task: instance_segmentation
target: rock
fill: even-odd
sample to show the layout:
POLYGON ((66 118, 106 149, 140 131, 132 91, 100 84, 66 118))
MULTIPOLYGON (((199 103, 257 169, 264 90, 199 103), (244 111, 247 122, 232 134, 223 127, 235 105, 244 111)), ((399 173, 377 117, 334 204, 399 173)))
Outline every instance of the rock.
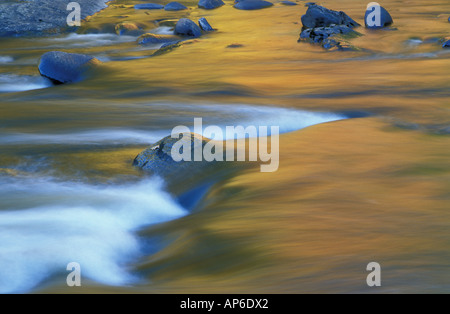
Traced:
POLYGON ((116 34, 119 35, 123 35, 136 36, 142 34, 143 31, 139 28, 139 26, 132 22, 123 22, 116 24, 115 29, 116 34))
POLYGON ((225 47, 228 48, 241 48, 245 46, 241 44, 231 44, 225 47))
POLYGON ((147 3, 145 4, 138 4, 134 6, 135 9, 140 10, 144 9, 147 10, 152 10, 163 9, 164 7, 164 6, 160 4, 151 3, 147 3))
POLYGON ((325 27, 333 25, 343 25, 352 28, 360 25, 348 16, 348 15, 341 11, 334 11, 318 5, 314 4, 309 4, 306 14, 301 17, 301 21, 304 29, 309 28, 321 27, 325 27))
POLYGON ((165 6, 164 9, 164 10, 169 11, 173 11, 186 10, 187 8, 187 7, 180 3, 176 2, 171 2, 165 6))
POLYGON ((305 41, 316 44, 320 44, 325 49, 329 50, 334 48, 338 50, 356 50, 358 49, 345 42, 343 42, 337 38, 338 36, 348 38, 359 36, 361 35, 354 31, 353 28, 360 25, 342 11, 339 12, 327 9, 327 8, 310 3, 306 14, 301 17, 301 20, 303 25, 299 41, 305 41))
POLYGON ((442 47, 445 48, 450 48, 450 40, 447 40, 443 45, 442 47))
POLYGON ((198 20, 198 23, 201 29, 206 32, 214 31, 214 30, 206 19, 206 18, 203 17, 198 20))
POLYGON ((144 45, 153 44, 168 43, 172 43, 178 41, 179 41, 179 37, 171 35, 158 35, 150 33, 148 33, 141 36, 137 39, 138 44, 144 45))
POLYGON ((177 23, 175 27, 175 34, 185 36, 198 37, 202 35, 200 27, 191 20, 186 18, 181 18, 177 23))
POLYGON ((193 133, 184 133, 178 138, 173 138, 170 136, 165 137, 142 152, 134 159, 133 166, 159 174, 167 174, 180 172, 193 164, 197 166, 202 163, 206 163, 206 161, 194 161, 194 152, 196 147, 203 149, 204 145, 209 142, 209 139, 205 138, 200 135, 193 133), (172 154, 172 147, 180 140, 180 154, 183 154, 181 143, 182 143, 191 148, 190 161, 174 161, 172 154))
POLYGON ((261 9, 273 6, 273 3, 267 1, 261 0, 245 0, 237 2, 234 6, 234 8, 242 10, 254 10, 261 9))
POLYGON ((58 84, 67 83, 71 83, 80 81, 87 70, 101 63, 99 60, 91 56, 86 55, 69 53, 58 51, 46 52, 41 58, 39 65, 39 71, 41 75, 48 78, 58 84))
POLYGON ((373 5, 369 7, 368 7, 365 13, 365 18, 364 16, 365 23, 365 27, 371 29, 376 29, 385 27, 389 26, 393 24, 393 20, 391 16, 387 10, 383 7, 378 5, 373 5), (374 16, 369 16, 371 13, 375 11, 375 10, 379 10, 380 14, 380 20, 378 24, 376 20, 374 16), (368 22, 372 24, 369 25, 368 22))
MULTIPOLYGON (((67 11, 67 6, 70 1, 64 0, 40 0, 38 1, 0 1, 0 36, 29 36, 43 35, 71 30, 72 28, 68 27, 67 22, 67 17, 70 11, 67 11)), ((83 19, 107 7, 106 3, 110 0, 77 0, 81 7, 81 18, 83 19)))
POLYGON ((297 5, 297 3, 290 1, 284 0, 286 1, 281 1, 280 3, 284 5, 291 6, 297 5))
POLYGON ((198 3, 198 7, 209 10, 217 8, 223 6, 225 3, 221 0, 200 0, 198 3))

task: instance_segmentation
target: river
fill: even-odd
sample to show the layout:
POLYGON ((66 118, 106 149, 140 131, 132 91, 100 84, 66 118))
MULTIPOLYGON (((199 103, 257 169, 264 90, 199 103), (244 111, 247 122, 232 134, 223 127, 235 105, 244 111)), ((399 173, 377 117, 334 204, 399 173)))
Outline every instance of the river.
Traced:
MULTIPOLYGON (((329 51, 298 40, 305 0, 295 6, 275 5, 267 9, 252 11, 235 10, 229 0, 224 7, 209 11, 197 8, 197 1, 183 1, 189 11, 135 10, 132 5, 143 2, 118 0, 84 22, 78 32, 35 38, 0 38, 0 292, 94 292, 207 293, 382 293, 450 292, 450 136, 450 51, 437 41, 450 34, 450 3, 446 0, 383 1, 382 5, 393 15, 395 29, 371 31, 361 27, 356 29, 362 36, 350 40, 358 51, 329 51), (280 127, 280 162, 278 172, 262 173, 256 165, 230 169, 210 182, 180 181, 174 189, 163 178, 149 175, 131 166, 137 154, 166 135, 177 125, 193 126, 194 118, 202 117, 204 125, 275 125, 280 127), (165 53, 151 56, 160 46, 138 46, 135 36, 117 36, 113 32, 116 22, 137 21, 148 31, 163 34, 170 33, 174 20, 205 17, 216 30, 165 53), (55 50, 93 55, 105 63, 81 83, 54 86, 39 74, 37 64, 42 53, 55 50), (366 265, 372 261, 382 265, 382 287, 371 288, 366 285, 366 265), (66 286, 67 263, 79 262, 82 269, 82 287, 76 288, 66 286), (184 203, 179 191, 195 190, 199 196, 194 202, 184 203)), ((327 1, 320 4, 335 10, 342 10, 362 25, 367 3, 355 0, 327 1)))

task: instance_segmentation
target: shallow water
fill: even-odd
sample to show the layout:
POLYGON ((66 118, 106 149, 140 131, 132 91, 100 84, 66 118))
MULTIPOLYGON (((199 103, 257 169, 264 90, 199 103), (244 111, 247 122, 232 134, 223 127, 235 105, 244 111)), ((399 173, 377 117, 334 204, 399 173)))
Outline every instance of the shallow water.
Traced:
MULTIPOLYGON (((297 42, 301 26, 300 17, 306 10, 301 0, 298 6, 275 4, 272 8, 256 11, 238 11, 228 4, 214 11, 199 10, 194 2, 185 2, 191 9, 177 12, 134 10, 131 6, 139 1, 117 1, 84 23, 78 34, 68 34, 39 38, 0 39, 0 244, 0 292, 75 292, 65 284, 67 262, 79 261, 83 271, 82 292, 271 292, 450 292, 449 257, 450 248, 449 203, 450 51, 442 49, 437 40, 449 35, 450 3, 443 1, 413 1, 386 1, 381 3, 393 16, 396 30, 367 31, 362 27, 357 29, 363 36, 350 40, 361 51, 329 52, 313 45, 297 42), (280 168, 274 173, 259 173, 259 167, 234 168, 207 185, 178 182, 202 197, 190 206, 160 178, 150 177, 130 166, 136 154, 168 134, 175 125, 192 126, 195 117, 203 117, 203 125, 280 125, 280 168), (167 34, 171 23, 181 17, 197 18, 205 16, 217 31, 191 41, 167 53, 151 56, 160 46, 137 46, 135 37, 113 35, 115 22, 138 21, 149 32, 167 34), (36 66, 40 56, 50 50, 90 53, 106 63, 80 84, 53 86, 40 76, 36 66), (366 265, 374 260, 382 265, 382 287, 375 290, 366 286, 366 265), (226 48, 233 44, 243 45, 236 48, 226 48)), ((322 2, 329 9, 342 10, 362 24, 366 3, 347 0, 322 2)))

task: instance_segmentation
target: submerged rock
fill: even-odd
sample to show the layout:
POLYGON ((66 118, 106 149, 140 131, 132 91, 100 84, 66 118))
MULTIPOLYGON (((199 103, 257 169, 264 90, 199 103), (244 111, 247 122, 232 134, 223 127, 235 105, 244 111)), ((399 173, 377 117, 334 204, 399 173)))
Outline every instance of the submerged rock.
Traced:
POLYGON ((308 9, 305 15, 301 16, 301 20, 303 25, 299 41, 305 41, 316 44, 320 44, 324 48, 328 50, 335 48, 339 50, 358 50, 346 42, 342 42, 336 37, 341 36, 348 38, 359 36, 361 35, 354 31, 353 28, 360 25, 342 11, 334 11, 315 4, 308 4, 308 9))
POLYGON ((167 43, 171 42, 171 43, 175 42, 179 40, 179 37, 171 35, 160 35, 149 33, 143 35, 138 38, 137 43, 143 45, 154 44, 167 43))
POLYGON ((284 1, 279 2, 284 5, 291 6, 299 5, 297 3, 290 1, 286 0, 284 1))
POLYGON ((209 10, 217 8, 223 6, 225 3, 221 0, 200 0, 198 3, 198 7, 209 10))
POLYGON ((169 11, 173 11, 186 10, 187 8, 187 7, 180 3, 176 2, 171 2, 165 6, 164 9, 164 10, 169 11))
POLYGON ((326 27, 333 25, 344 25, 351 28, 355 27, 360 25, 351 18, 345 13, 341 11, 336 11, 328 9, 319 5, 313 4, 309 4, 306 14, 301 17, 301 21, 304 28, 326 27))
POLYGON ((142 152, 134 159, 133 166, 159 174, 161 173, 165 174, 178 172, 184 169, 193 163, 197 165, 201 163, 205 163, 207 161, 194 161, 194 153, 197 148, 203 150, 204 147, 210 140, 194 133, 184 133, 178 138, 173 138, 170 136, 165 137, 142 152), (177 142, 177 146, 175 147, 182 156, 183 152, 186 156, 190 156, 189 160, 174 161, 178 160, 176 156, 172 156, 172 149, 177 142), (183 151, 184 147, 190 147, 190 153, 183 151))
POLYGON ((206 32, 214 31, 214 30, 209 23, 206 18, 203 17, 198 20, 198 23, 201 29, 206 32))
POLYGON ((147 10, 154 10, 163 9, 164 7, 164 6, 160 4, 151 3, 147 3, 145 4, 138 4, 134 6, 135 9, 140 10, 146 9, 147 10))
POLYGON ((181 18, 177 23, 175 27, 175 34, 185 36, 196 37, 200 37, 202 33, 200 27, 195 23, 191 20, 186 18, 181 18))
POLYGON ((365 26, 366 28, 375 29, 381 28, 389 26, 393 24, 393 20, 391 16, 387 10, 383 7, 375 4, 367 8, 364 19, 365 21, 365 26), (375 12, 379 10, 380 16, 380 20, 376 22, 375 12))
POLYGON ((273 6, 273 3, 267 1, 261 0, 245 0, 237 2, 234 6, 234 8, 242 10, 256 10, 265 8, 273 6))
POLYGON ((71 83, 80 81, 87 70, 102 63, 99 60, 91 56, 80 54, 75 54, 58 51, 46 52, 41 58, 39 65, 39 71, 41 75, 48 78, 58 84, 71 83))
POLYGON ((116 34, 119 35, 123 35, 136 36, 142 34, 142 29, 140 29, 138 25, 132 22, 123 22, 116 24, 115 29, 116 34))

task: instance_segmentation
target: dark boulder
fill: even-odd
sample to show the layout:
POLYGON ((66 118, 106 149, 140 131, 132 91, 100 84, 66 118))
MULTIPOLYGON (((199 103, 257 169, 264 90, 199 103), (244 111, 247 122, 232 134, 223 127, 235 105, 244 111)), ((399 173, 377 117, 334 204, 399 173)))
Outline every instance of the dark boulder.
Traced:
POLYGON ((221 0, 200 0, 198 3, 198 7, 209 10, 217 8, 223 6, 225 3, 221 0))
POLYGON ((69 53, 58 51, 46 52, 41 58, 39 65, 39 71, 41 75, 48 78, 54 82, 60 84, 77 82, 81 80, 87 70, 101 63, 99 60, 91 56, 86 55, 69 53))
POLYGON ((377 5, 374 4, 366 10, 364 19, 365 21, 365 26, 366 28, 375 29, 381 28, 389 26, 393 24, 393 20, 391 16, 387 10, 384 7, 377 5), (380 17, 379 23, 377 23, 375 16, 375 11, 378 11, 379 9, 380 17))
POLYGON ((206 32, 214 31, 214 30, 209 23, 206 18, 203 17, 198 20, 198 23, 201 29, 206 32))
POLYGON ((306 14, 301 17, 301 21, 304 29, 308 28, 323 27, 327 27, 333 25, 344 25, 352 28, 360 25, 356 22, 345 13, 341 11, 337 11, 331 10, 321 6, 314 4, 309 4, 306 14))
POLYGON ((186 10, 187 8, 187 7, 180 3, 176 2, 171 2, 165 6, 164 9, 164 10, 169 11, 173 11, 186 10))
POLYGON ((186 18, 181 18, 177 23, 175 27, 175 34, 178 35, 194 37, 200 37, 202 33, 200 27, 191 20, 186 18))
POLYGON ((267 1, 261 0, 245 0, 237 2, 234 6, 234 8, 242 10, 256 10, 266 8, 273 6, 273 3, 267 1))
POLYGON ((151 3, 147 3, 145 4, 138 4, 134 6, 135 9, 140 10, 152 10, 163 9, 164 7, 164 6, 160 4, 151 3))
POLYGON ((338 50, 356 50, 356 48, 342 40, 358 36, 360 36, 360 34, 354 31, 353 28, 360 25, 342 11, 334 11, 318 5, 311 3, 309 3, 307 13, 301 17, 301 20, 303 25, 300 37, 299 42, 304 41, 320 45, 327 50, 335 48, 338 50))
POLYGON ((187 167, 192 166, 192 164, 197 164, 206 163, 206 161, 194 161, 194 154, 195 150, 200 148, 203 152, 204 145, 209 142, 209 139, 205 138, 200 135, 193 133, 183 133, 177 138, 173 138, 170 136, 165 137, 142 152, 134 159, 133 166, 159 174, 167 174, 181 171, 187 167), (177 142, 177 146, 175 147, 181 155, 184 153, 189 156, 189 160, 179 160, 172 155, 172 149, 177 142), (184 147, 190 147, 190 153, 183 151, 184 147))

